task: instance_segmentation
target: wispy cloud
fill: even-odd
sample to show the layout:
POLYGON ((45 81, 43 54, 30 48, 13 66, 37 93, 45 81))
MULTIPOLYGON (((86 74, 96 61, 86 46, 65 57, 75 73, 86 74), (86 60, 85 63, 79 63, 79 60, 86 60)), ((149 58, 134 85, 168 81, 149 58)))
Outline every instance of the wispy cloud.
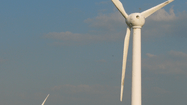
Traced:
POLYGON ((65 102, 74 101, 79 103, 83 102, 85 103, 89 103, 94 101, 93 99, 99 100, 97 99, 103 100, 112 99, 112 100, 116 98, 117 95, 118 97, 118 91, 116 91, 120 88, 118 87, 113 86, 99 85, 72 85, 68 84, 64 85, 60 85, 52 87, 51 90, 56 94, 55 98, 64 97, 60 99, 64 101, 63 103, 65 102), (67 97, 70 96, 72 97, 67 97))
POLYGON ((116 28, 120 28, 121 30, 122 26, 124 29, 124 25, 126 28, 125 20, 121 15, 119 12, 113 12, 115 13, 105 14, 98 14, 100 15, 94 18, 90 18, 85 20, 84 22, 88 24, 90 25, 88 26, 94 27, 98 29, 104 29, 102 30, 107 29, 109 31, 115 30, 116 28))
POLYGON ((82 93, 97 94, 101 94, 105 93, 109 90, 113 88, 117 88, 116 87, 112 87, 99 85, 91 85, 93 86, 87 85, 73 85, 68 84, 64 85, 61 85, 55 86, 52 88, 50 88, 54 91, 59 91, 64 90, 62 91, 66 90, 66 92, 71 94, 82 93))
POLYGON ((151 57, 155 57, 157 56, 149 53, 146 54, 146 55, 151 58, 151 57))
POLYGON ((168 21, 175 20, 177 18, 174 12, 173 6, 171 9, 170 7, 169 13, 164 10, 166 9, 161 9, 159 10, 155 13, 149 17, 148 18, 148 19, 156 21, 168 21))
POLYGON ((173 51, 169 51, 167 54, 154 56, 153 58, 151 55, 153 54, 149 54, 147 55, 152 57, 147 58, 149 59, 144 59, 142 63, 143 69, 148 70, 148 71, 160 74, 178 74, 187 75, 187 69, 186 71, 187 65, 186 66, 187 62, 187 54, 183 52, 173 51))
MULTIPOLYGON (((146 19, 146 22, 143 28, 142 32, 142 36, 146 38, 143 39, 152 38, 156 38, 168 36, 168 37, 173 36, 185 35, 185 32, 187 35, 187 32, 184 27, 186 27, 187 17, 187 13, 185 12, 177 13, 177 16, 176 13, 174 11, 174 7, 171 7, 168 13, 165 9, 162 9, 158 11, 146 19), (179 33, 183 33, 184 34, 179 34, 179 33)), ((95 29, 100 32, 103 32, 118 33, 120 32, 121 36, 123 36, 126 30, 126 26, 125 21, 121 14, 117 11, 116 12, 108 14, 99 14, 99 16, 85 20, 85 22, 89 24, 90 27, 95 29)))
POLYGON ((74 33, 69 31, 65 32, 54 32, 48 33, 44 35, 44 38, 52 39, 55 40, 53 44, 56 45, 79 45, 98 42, 105 41, 115 41, 121 39, 123 40, 124 34, 125 36, 125 32, 124 28, 126 27, 125 20, 118 11, 107 15, 105 14, 100 14, 100 15, 94 18, 90 18, 85 20, 84 22, 89 25, 90 29, 90 33, 74 33))
POLYGON ((170 55, 174 57, 178 57, 182 58, 187 59, 187 54, 183 52, 174 51, 170 51, 169 54, 170 55))
MULTIPOLYGON (((118 11, 108 14, 102 14, 102 13, 97 16, 93 18, 89 18, 84 21, 89 27, 90 28, 89 33, 74 33, 69 31, 65 32, 52 32, 44 35, 44 37, 49 39, 53 39, 57 40, 52 44, 59 45, 77 45, 82 44, 95 43, 105 41, 116 41, 123 40, 125 34, 126 28, 125 20, 118 11)), ((186 12, 178 13, 178 15, 175 14, 174 11, 173 7, 171 7, 169 13, 163 9, 162 9, 158 11, 147 19, 146 23, 143 28, 142 33, 142 37, 143 35, 144 39, 157 38, 167 36, 180 36, 186 37, 187 32, 185 29, 187 22, 187 14, 186 12)))
POLYGON ((56 45, 74 45, 74 44, 78 45, 82 44, 80 45, 86 44, 98 42, 105 41, 114 41, 122 37, 123 36, 119 36, 122 34, 116 33, 115 35, 113 34, 108 33, 108 34, 106 33, 102 34, 100 33, 99 35, 83 34, 68 32, 61 32, 59 33, 55 32, 51 32, 53 33, 49 33, 45 35, 44 34, 44 38, 52 39, 57 40, 53 43, 56 45))
POLYGON ((46 34, 45 37, 48 38, 60 40, 69 41, 77 41, 92 40, 101 40, 103 39, 98 36, 92 36, 88 34, 84 34, 74 33, 68 31, 66 32, 59 32, 61 33, 54 32, 46 34))
POLYGON ((187 13, 185 11, 180 13, 177 13, 177 15, 173 12, 173 8, 170 9, 170 14, 168 13, 163 9, 154 14, 147 19, 146 23, 143 28, 142 32, 142 36, 146 38, 145 39, 155 38, 166 37, 166 36, 169 37, 186 37, 187 32, 185 28, 187 23, 187 13))

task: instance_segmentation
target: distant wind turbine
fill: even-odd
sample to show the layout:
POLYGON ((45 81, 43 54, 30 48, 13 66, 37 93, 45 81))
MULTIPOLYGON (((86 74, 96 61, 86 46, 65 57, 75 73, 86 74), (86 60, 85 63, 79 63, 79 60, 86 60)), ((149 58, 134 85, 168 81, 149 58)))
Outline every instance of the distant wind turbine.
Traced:
POLYGON ((49 96, 49 93, 47 96, 41 105, 44 105, 46 101, 49 96))
POLYGON ((128 49, 129 45, 130 36, 131 28, 133 29, 133 43, 132 60, 132 90, 131 101, 131 105, 141 105, 141 29, 145 22, 145 18, 146 18, 155 12, 168 4, 175 0, 168 0, 152 8, 140 13, 133 13, 129 15, 126 13, 122 4, 119 0, 112 0, 112 1, 116 7, 120 12, 125 19, 126 20, 127 28, 126 35, 124 41, 123 59, 122 68, 121 86, 120 102, 121 100, 122 102, 123 92, 124 82, 126 65, 128 49))

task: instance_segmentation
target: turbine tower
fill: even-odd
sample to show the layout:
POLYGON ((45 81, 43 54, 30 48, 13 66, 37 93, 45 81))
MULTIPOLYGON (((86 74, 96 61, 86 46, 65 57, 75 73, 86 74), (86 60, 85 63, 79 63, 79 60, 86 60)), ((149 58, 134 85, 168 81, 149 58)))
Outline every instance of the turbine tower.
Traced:
POLYGON ((124 82, 126 65, 127 60, 127 56, 129 44, 131 28, 133 29, 133 41, 132 58, 132 88, 131 101, 131 105, 141 105, 141 29, 145 22, 145 18, 146 18, 155 12, 173 1, 175 0, 168 0, 160 4, 145 11, 140 13, 133 13, 129 15, 126 13, 121 2, 118 0, 112 0, 112 1, 116 7, 125 19, 126 20, 127 28, 126 35, 124 41, 123 59, 122 68, 121 86, 120 101, 122 101, 123 93, 124 82))

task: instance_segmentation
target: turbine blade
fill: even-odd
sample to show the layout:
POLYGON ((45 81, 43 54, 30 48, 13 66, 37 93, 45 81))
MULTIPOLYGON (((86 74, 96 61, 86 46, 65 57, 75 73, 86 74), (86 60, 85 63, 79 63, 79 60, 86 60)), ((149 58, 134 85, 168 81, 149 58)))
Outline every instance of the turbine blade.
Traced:
POLYGON ((49 96, 49 93, 47 96, 41 105, 44 105, 46 101, 49 96))
POLYGON ((141 15, 142 15, 146 18, 158 10, 165 6, 175 0, 168 0, 158 5, 147 10, 141 13, 141 15))
POLYGON ((127 19, 128 15, 125 11, 125 10, 122 4, 119 0, 112 0, 112 1, 116 7, 118 9, 125 19, 127 19))
POLYGON ((123 95, 124 82, 125 76, 126 67, 127 57, 129 44, 130 36, 130 29, 131 28, 127 27, 126 35, 124 41, 123 57, 122 70, 121 84, 121 90, 120 97, 120 101, 122 101, 123 95))

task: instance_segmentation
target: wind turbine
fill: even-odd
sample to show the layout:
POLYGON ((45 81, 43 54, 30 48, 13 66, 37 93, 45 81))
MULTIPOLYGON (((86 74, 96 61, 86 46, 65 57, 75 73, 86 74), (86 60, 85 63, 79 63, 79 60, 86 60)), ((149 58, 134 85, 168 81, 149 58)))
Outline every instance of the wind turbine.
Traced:
POLYGON ((44 105, 46 101, 49 96, 49 93, 47 96, 41 105, 44 105))
POLYGON ((123 59, 122 68, 121 86, 120 101, 122 101, 124 84, 125 73, 127 57, 128 50, 130 37, 131 27, 133 30, 133 41, 132 58, 132 90, 131 101, 131 105, 141 105, 141 29, 145 22, 145 18, 146 18, 155 12, 173 1, 175 0, 168 0, 160 4, 145 11, 140 13, 133 13, 129 15, 126 13, 121 2, 118 0, 112 0, 112 1, 116 7, 120 12, 125 19, 126 20, 127 28, 126 35, 124 41, 123 59))

